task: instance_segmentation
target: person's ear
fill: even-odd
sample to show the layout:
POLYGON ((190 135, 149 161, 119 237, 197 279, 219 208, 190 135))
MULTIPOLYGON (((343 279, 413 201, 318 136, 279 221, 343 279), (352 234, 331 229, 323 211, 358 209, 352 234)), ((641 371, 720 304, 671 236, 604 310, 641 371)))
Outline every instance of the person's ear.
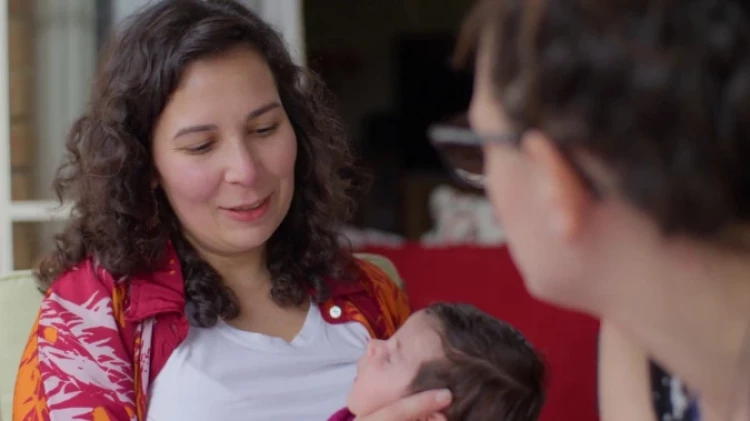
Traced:
POLYGON ((534 173, 535 191, 540 194, 540 201, 546 210, 546 218, 552 232, 564 239, 572 239, 579 234, 586 220, 588 208, 592 199, 591 194, 571 163, 547 135, 539 131, 533 130, 526 133, 521 142, 521 148, 534 165, 534 173))

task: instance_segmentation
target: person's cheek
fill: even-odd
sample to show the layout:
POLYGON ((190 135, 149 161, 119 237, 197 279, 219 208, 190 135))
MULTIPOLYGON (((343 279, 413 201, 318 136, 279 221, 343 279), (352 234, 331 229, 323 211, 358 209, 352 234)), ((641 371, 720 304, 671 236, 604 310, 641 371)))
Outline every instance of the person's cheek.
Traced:
POLYGON ((185 161, 169 168, 170 172, 163 175, 165 187, 171 194, 173 200, 177 202, 194 205, 209 202, 218 190, 221 183, 219 174, 212 170, 210 165, 206 162, 189 162, 185 161))
POLYGON ((273 141, 268 144, 266 150, 262 151, 264 156, 264 165, 270 173, 282 179, 294 177, 294 171, 297 154, 297 143, 295 134, 290 124, 287 129, 280 129, 282 130, 273 141))
POLYGON ((503 184, 505 180, 502 179, 501 168, 501 164, 498 154, 501 152, 497 150, 498 146, 484 146, 484 165, 486 193, 493 207, 495 217, 501 224, 503 215, 504 203, 507 198, 503 191, 504 189, 503 184))
POLYGON ((352 413, 361 416, 366 415, 378 409, 377 407, 379 404, 378 397, 377 382, 371 377, 369 369, 363 369, 358 375, 350 391, 347 401, 347 406, 352 413))

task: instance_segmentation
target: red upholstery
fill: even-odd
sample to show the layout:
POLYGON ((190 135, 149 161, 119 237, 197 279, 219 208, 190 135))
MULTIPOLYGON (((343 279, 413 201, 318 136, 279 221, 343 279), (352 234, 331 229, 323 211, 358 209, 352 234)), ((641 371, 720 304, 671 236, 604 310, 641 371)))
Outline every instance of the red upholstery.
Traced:
POLYGON ((497 317, 507 321, 521 330, 543 355, 549 366, 549 382, 547 401, 541 417, 542 421, 574 420, 579 421, 596 421, 596 365, 598 322, 587 316, 553 307, 535 300, 527 292, 506 248, 453 247, 449 248, 426 248, 413 244, 402 248, 366 248, 368 252, 378 253, 391 259, 401 274, 413 308, 420 309, 434 301, 440 300, 471 303, 497 317))

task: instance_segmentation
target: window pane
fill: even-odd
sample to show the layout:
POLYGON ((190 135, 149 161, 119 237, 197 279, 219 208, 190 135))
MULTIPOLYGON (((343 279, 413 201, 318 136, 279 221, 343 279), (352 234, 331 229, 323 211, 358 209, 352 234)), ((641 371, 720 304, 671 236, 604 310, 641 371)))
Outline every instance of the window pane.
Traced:
POLYGON ((54 245, 53 238, 54 234, 60 232, 64 227, 64 222, 54 221, 56 222, 17 222, 13 224, 14 256, 14 270, 36 269, 41 258, 47 253, 53 250, 54 245))
MULTIPOLYGON (((81 114, 88 97, 101 37, 108 32, 112 0, 7 0, 8 20, 9 107, 10 111, 11 197, 13 201, 54 199, 51 187, 55 172, 62 160, 66 135, 73 121, 81 114)), ((61 229, 62 223, 13 223, 14 269, 34 268, 43 254, 53 247, 53 234, 61 229)), ((1 171, 9 171, 3 162, 1 171)))
POLYGON ((52 198, 51 182, 63 155, 65 138, 72 121, 80 114, 87 99, 97 53, 97 17, 97 2, 93 0, 8 0, 8 28, 9 94, 11 131, 11 183, 13 200, 36 200, 52 198))

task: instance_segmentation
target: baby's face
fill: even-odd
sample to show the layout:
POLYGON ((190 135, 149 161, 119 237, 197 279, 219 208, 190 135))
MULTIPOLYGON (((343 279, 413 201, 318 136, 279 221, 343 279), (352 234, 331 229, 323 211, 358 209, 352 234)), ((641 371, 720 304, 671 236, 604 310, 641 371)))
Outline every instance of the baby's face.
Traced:
POLYGON ((422 363, 445 357, 438 331, 438 323, 434 318, 423 311, 415 312, 388 340, 371 340, 364 355, 359 360, 357 366, 357 376, 347 402, 348 409, 356 415, 361 416, 369 414, 405 396, 422 363))

